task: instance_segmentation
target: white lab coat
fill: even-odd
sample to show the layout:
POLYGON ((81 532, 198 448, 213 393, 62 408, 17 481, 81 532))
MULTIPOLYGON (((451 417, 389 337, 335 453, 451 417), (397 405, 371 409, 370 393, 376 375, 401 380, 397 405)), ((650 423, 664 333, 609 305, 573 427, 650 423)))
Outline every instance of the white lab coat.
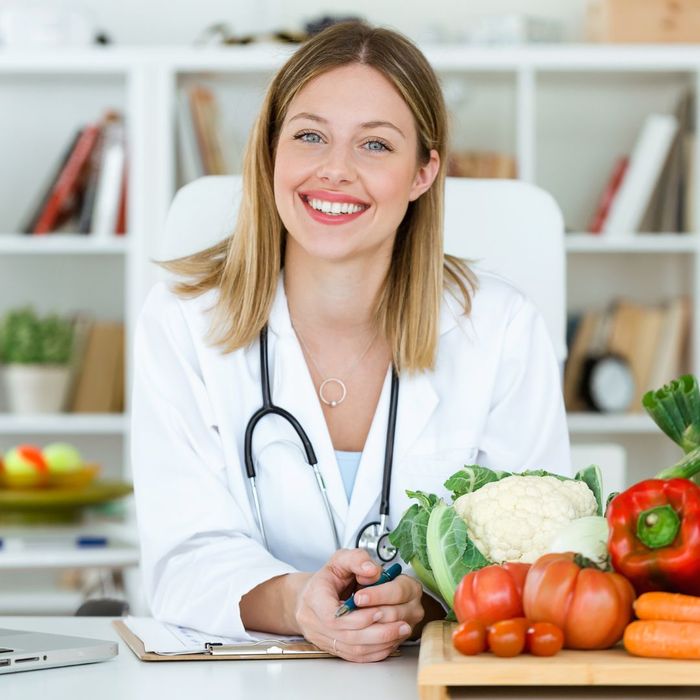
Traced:
MULTIPOLYGON (((153 288, 140 315, 135 340, 132 428, 132 455, 137 511, 142 549, 142 570, 147 598, 155 618, 221 635, 244 636, 238 605, 242 596, 261 582, 288 572, 318 570, 334 551, 332 533, 317 485, 292 429, 279 416, 267 416, 256 427, 253 443, 258 489, 270 553, 264 549, 255 518, 243 457, 244 432, 249 418, 261 405, 259 343, 226 355, 205 343, 214 291, 192 300, 177 299, 163 282, 153 288)), ((412 489, 448 495, 442 482, 463 465, 475 463, 504 470, 543 468, 563 474, 571 473, 569 443, 557 361, 545 324, 533 305, 512 286, 494 275, 481 274, 470 317, 464 316, 455 300, 446 294, 442 306, 436 371, 402 376, 400 383, 390 504, 390 526, 394 527, 410 503, 404 491, 412 489)), ((306 430, 315 449, 343 547, 354 547, 358 532, 365 523, 378 519, 391 375, 387 374, 359 466, 352 497, 348 503, 319 401, 290 320, 281 279, 269 321, 270 380, 273 402, 291 412, 306 430)))

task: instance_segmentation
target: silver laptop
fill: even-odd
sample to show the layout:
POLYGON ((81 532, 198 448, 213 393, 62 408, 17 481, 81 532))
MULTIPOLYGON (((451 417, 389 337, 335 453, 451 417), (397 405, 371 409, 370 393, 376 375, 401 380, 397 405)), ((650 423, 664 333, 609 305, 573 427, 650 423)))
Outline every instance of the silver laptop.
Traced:
POLYGON ((112 658, 118 654, 117 642, 28 631, 0 628, 0 674, 46 668, 98 662, 112 658))

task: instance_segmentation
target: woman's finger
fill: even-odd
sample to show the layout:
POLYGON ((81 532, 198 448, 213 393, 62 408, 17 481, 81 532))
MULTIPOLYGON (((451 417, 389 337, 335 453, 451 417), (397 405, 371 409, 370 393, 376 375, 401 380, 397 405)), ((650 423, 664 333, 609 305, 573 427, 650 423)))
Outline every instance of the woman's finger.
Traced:
POLYGON ((399 643, 394 643, 370 645, 359 645, 349 644, 336 639, 333 646, 333 640, 330 640, 330 651, 335 655, 346 660, 350 661, 363 663, 380 661, 386 658, 397 649, 399 643))
POLYGON ((413 625, 417 624, 424 617, 424 610, 420 601, 415 600, 408 603, 368 608, 360 608, 337 619, 337 628, 345 630, 360 630, 378 622, 395 622, 404 620, 413 625))
POLYGON ((336 590, 341 590, 350 583, 356 580, 362 585, 369 585, 377 580, 381 572, 381 568, 371 560, 370 556, 365 550, 355 549, 342 549, 336 551, 325 565, 321 571, 331 578, 336 585, 336 590))
POLYGON ((387 623, 376 623, 370 626, 360 630, 339 630, 335 638, 340 642, 351 645, 378 645, 397 644, 409 637, 412 631, 412 627, 404 620, 387 623))
POLYGON ((402 575, 393 581, 377 586, 370 587, 354 593, 354 602, 359 607, 374 607, 384 605, 394 605, 404 603, 414 599, 420 599, 422 596, 422 587, 416 580, 408 576, 402 575))

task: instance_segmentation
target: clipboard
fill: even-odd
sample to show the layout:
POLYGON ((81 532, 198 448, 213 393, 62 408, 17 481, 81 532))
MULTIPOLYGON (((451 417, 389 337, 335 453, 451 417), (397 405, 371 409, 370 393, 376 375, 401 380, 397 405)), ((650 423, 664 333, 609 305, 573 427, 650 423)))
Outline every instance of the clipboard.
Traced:
MULTIPOLYGON (((321 649, 309 642, 288 642, 279 640, 233 645, 207 644, 207 650, 203 652, 176 654, 161 654, 146 651, 142 640, 128 628, 122 620, 116 620, 111 623, 119 635, 138 659, 142 661, 197 661, 283 659, 307 658, 311 659, 324 658, 339 658, 334 655, 321 649)), ((390 656, 401 656, 400 650, 395 650, 390 656)))
POLYGON ((296 658, 338 658, 333 655, 320 649, 309 642, 286 642, 281 640, 245 643, 233 645, 207 644, 206 651, 186 654, 159 654, 152 652, 147 652, 141 639, 129 629, 123 621, 115 620, 112 624, 119 635, 139 660, 144 661, 200 661, 233 660, 283 659, 296 658))

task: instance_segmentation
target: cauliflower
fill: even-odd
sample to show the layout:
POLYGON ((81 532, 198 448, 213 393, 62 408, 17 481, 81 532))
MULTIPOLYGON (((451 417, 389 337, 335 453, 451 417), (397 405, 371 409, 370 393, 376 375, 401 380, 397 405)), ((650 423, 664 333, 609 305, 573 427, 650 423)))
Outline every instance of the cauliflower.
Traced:
POLYGON ((466 523, 470 539, 486 558, 493 562, 515 561, 532 563, 545 552, 556 535, 567 523, 581 517, 595 515, 597 511, 597 501, 592 491, 583 481, 561 480, 553 476, 527 476, 513 475, 487 484, 475 491, 461 496, 454 501, 454 509, 466 523))

